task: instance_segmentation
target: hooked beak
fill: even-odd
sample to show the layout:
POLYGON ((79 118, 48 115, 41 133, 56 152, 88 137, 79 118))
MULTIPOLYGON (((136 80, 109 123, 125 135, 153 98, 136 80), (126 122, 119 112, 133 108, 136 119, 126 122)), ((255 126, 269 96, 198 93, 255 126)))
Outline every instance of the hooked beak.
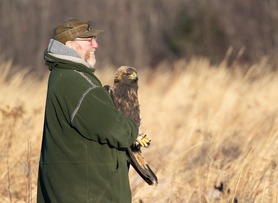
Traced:
POLYGON ((136 72, 134 72, 127 78, 130 80, 134 80, 138 81, 138 76, 136 72))

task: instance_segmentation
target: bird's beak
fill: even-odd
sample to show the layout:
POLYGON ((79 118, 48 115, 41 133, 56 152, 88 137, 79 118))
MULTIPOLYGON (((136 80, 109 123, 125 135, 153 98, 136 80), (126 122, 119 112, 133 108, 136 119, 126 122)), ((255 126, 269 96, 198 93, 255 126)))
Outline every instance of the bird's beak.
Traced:
POLYGON ((128 79, 133 80, 139 81, 138 80, 138 76, 136 72, 133 72, 128 78, 128 79))

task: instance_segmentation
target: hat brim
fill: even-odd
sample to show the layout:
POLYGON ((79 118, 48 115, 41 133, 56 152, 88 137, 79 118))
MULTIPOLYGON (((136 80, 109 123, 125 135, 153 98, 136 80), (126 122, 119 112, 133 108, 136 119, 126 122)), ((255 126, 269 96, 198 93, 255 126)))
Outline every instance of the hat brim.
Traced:
POLYGON ((82 38, 93 37, 98 35, 100 33, 105 31, 102 30, 90 29, 89 31, 85 33, 78 36, 78 37, 82 38))

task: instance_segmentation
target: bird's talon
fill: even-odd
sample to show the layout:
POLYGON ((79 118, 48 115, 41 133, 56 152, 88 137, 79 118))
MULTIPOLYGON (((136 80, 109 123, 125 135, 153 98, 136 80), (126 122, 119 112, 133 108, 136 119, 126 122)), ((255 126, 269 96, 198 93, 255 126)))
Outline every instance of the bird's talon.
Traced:
POLYGON ((150 146, 151 139, 146 136, 148 135, 144 134, 143 136, 139 135, 136 140, 135 143, 136 145, 141 146, 147 148, 150 146))

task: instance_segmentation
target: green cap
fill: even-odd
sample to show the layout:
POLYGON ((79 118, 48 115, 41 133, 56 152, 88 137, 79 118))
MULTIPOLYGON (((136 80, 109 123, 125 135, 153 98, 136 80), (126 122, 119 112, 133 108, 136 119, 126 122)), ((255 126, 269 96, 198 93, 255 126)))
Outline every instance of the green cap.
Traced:
POLYGON ((53 39, 57 40, 64 44, 68 41, 71 41, 76 38, 84 38, 97 36, 100 32, 103 32, 103 30, 100 30, 92 29, 91 25, 92 27, 91 21, 86 22, 84 21, 72 18, 71 18, 58 25, 55 29, 54 27, 53 35, 53 39))

